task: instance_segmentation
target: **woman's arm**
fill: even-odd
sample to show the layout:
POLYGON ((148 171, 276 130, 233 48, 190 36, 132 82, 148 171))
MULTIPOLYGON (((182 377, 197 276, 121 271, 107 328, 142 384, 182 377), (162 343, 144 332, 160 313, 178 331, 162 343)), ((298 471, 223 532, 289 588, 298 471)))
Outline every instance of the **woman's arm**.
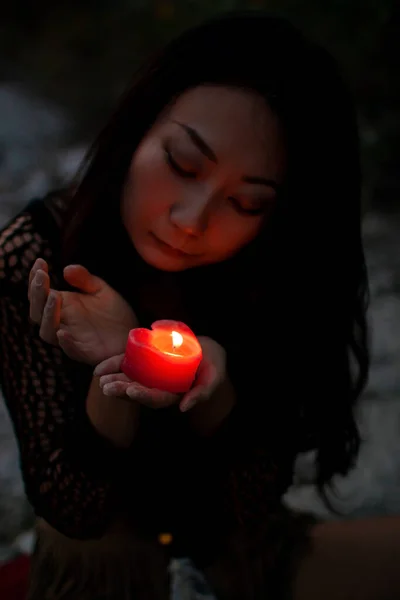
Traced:
POLYGON ((12 420, 20 451, 20 461, 27 495, 37 515, 41 516, 57 529, 69 537, 84 538, 95 537, 102 534, 117 508, 115 490, 120 484, 128 455, 126 450, 111 442, 108 436, 99 433, 86 412, 85 400, 88 390, 74 375, 80 366, 66 357, 60 349, 43 342, 35 326, 30 322, 27 289, 29 270, 36 256, 40 255, 51 261, 51 252, 47 242, 37 233, 29 214, 21 214, 0 235, 0 376, 4 397, 12 420))
POLYGON ((99 384, 99 377, 93 377, 86 401, 86 410, 89 418, 94 427, 100 435, 109 441, 118 448, 129 448, 133 442, 139 424, 140 406, 137 402, 125 400, 121 398, 107 396, 103 394, 99 384))
POLYGON ((69 537, 84 538, 95 537, 102 534, 116 508, 114 490, 123 472, 126 455, 123 444, 117 444, 96 427, 96 420, 92 421, 85 408, 85 396, 69 375, 72 366, 60 349, 48 345, 39 338, 35 329, 23 316, 27 308, 22 298, 0 298, 1 324, 1 379, 4 397, 12 420, 20 452, 20 462, 27 496, 37 515, 42 517, 55 528, 69 537))

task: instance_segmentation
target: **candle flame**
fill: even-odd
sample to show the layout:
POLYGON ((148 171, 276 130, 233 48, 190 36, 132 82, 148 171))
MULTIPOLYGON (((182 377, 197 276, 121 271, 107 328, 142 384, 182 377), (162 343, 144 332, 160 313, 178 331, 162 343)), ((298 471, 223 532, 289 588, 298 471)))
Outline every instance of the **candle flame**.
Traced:
POLYGON ((178 348, 182 345, 183 341, 183 337, 182 336, 179 332, 173 331, 171 333, 173 349, 178 348))

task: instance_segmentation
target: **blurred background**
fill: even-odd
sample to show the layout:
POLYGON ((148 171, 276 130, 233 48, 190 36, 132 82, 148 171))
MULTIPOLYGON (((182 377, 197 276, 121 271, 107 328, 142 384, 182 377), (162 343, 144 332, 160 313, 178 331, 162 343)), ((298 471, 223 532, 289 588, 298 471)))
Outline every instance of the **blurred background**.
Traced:
MULTIPOLYGON (((289 18, 315 40, 322 42, 337 58, 353 91, 359 116, 364 174, 364 237, 371 282, 371 302, 370 317, 373 354, 373 365, 369 385, 360 405, 358 417, 365 441, 357 466, 347 478, 337 478, 337 506, 349 517, 367 514, 400 513, 400 176, 398 167, 400 155, 400 3, 394 0, 270 0, 108 0, 15 0, 2 3, 0 15, 0 228, 31 199, 65 183, 74 172, 88 144, 106 119, 142 59, 184 28, 210 15, 235 8, 264 8, 289 18)), ((0 396, 0 562, 31 548, 32 513, 25 499, 19 470, 17 449, 9 419, 0 396)), ((286 496, 287 504, 328 516, 309 481, 312 476, 312 456, 303 456, 299 458, 296 484, 286 496)), ((335 210, 341 210, 339 199, 335 210)))

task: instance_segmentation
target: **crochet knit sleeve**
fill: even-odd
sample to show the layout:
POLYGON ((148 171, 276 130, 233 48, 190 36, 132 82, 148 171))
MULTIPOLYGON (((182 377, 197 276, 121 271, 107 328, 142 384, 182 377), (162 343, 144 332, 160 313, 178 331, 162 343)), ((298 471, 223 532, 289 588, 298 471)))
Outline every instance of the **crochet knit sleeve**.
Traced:
POLYGON ((37 515, 42 517, 54 527, 69 537, 83 538, 94 537, 102 533, 109 519, 113 502, 113 483, 124 456, 122 451, 116 449, 99 435, 90 423, 85 410, 85 400, 92 375, 65 356, 60 349, 45 343, 39 336, 38 328, 30 321, 27 295, 29 271, 38 256, 45 259, 53 272, 56 241, 58 237, 57 223, 42 202, 33 209, 24 210, 0 232, 0 380, 5 401, 12 421, 20 452, 20 463, 27 496, 37 515))

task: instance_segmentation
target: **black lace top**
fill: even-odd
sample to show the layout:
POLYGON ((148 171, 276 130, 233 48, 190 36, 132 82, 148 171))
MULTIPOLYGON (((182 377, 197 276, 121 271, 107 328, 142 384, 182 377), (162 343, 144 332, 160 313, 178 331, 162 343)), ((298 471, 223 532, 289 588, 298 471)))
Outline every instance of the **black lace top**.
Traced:
MULTIPOLYGON (((33 202, 0 232, 0 368, 2 388, 19 445, 21 466, 27 495, 36 512, 57 529, 70 537, 85 538, 101 535, 115 511, 123 510, 131 514, 143 530, 150 532, 170 531, 193 546, 206 536, 240 524, 250 527, 265 522, 273 515, 288 526, 296 518, 281 507, 280 498, 291 482, 294 451, 287 437, 284 442, 267 440, 253 429, 247 430, 238 408, 212 439, 197 439, 184 427, 178 427, 178 413, 172 409, 145 413, 142 430, 129 450, 119 450, 103 439, 92 426, 85 412, 85 399, 91 377, 90 369, 68 359, 61 350, 41 341, 37 327, 30 322, 27 296, 29 272, 37 256, 49 262, 50 273, 59 273, 59 227, 57 199, 33 202)), ((55 275, 54 286, 61 288, 62 284, 55 275)))

